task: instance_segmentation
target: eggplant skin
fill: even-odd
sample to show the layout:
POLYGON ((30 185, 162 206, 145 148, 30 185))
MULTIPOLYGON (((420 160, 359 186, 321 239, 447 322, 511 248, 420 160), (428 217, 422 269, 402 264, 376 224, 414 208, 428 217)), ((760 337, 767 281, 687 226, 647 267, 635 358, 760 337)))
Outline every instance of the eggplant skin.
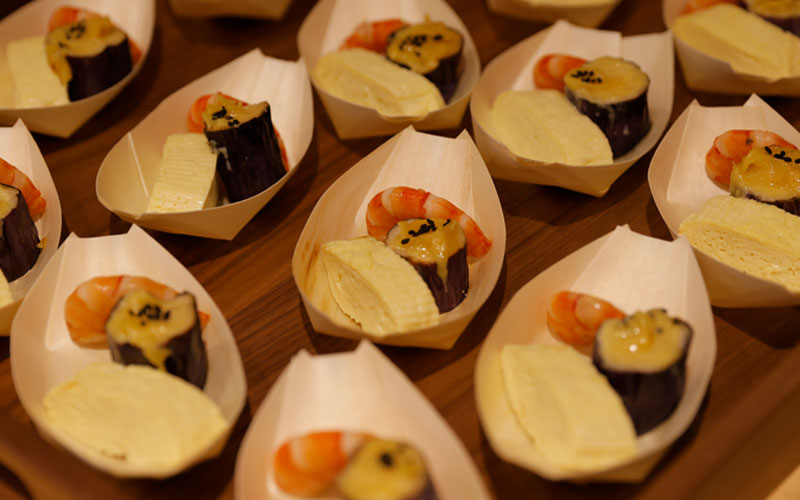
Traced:
POLYGON ((750 199, 775 206, 793 215, 800 216, 800 197, 795 197, 783 200, 767 201, 760 198, 755 194, 751 193, 747 193, 744 197, 750 199))
POLYGON ((218 152, 217 171, 225 187, 230 201, 235 202, 251 197, 263 191, 282 178, 286 172, 284 167, 279 144, 271 119, 271 108, 268 106, 262 115, 231 128, 214 131, 205 130, 205 134, 215 152, 218 152))
POLYGON ((614 158, 621 156, 629 151, 650 131, 651 123, 647 101, 647 90, 634 99, 614 104, 595 104, 574 95, 569 89, 565 89, 565 95, 581 113, 590 118, 605 134, 611 147, 614 158))
POLYGON ((72 71, 72 77, 67 86, 68 94, 71 101, 76 101, 96 94, 112 86, 124 78, 132 69, 132 61, 127 36, 120 44, 107 46, 102 52, 94 56, 83 57, 67 56, 66 59, 72 71))
MULTIPOLYGON (((208 368, 208 360, 202 337, 202 329, 200 320, 195 305, 193 313, 195 319, 188 330, 171 337, 165 342, 157 345, 169 352, 163 364, 164 370, 169 373, 185 380, 201 389, 205 386, 208 368)), ((125 303, 126 297, 132 293, 136 293, 135 289, 122 297, 113 308, 106 323, 106 336, 113 361, 126 365, 135 364, 147 365, 159 369, 146 355, 144 349, 132 343, 118 341, 116 334, 110 326, 115 315, 125 315, 130 313, 125 303)), ((177 297, 188 294, 185 292, 177 297)))
POLYGON ((0 189, 6 190, 10 189, 16 191, 17 203, 2 221, 2 231, 0 235, 0 268, 9 282, 14 281, 28 272, 36 262, 41 252, 40 241, 37 229, 30 214, 23 195, 18 189, 8 185, 0 184, 0 189))
POLYGON ((448 312, 460 304, 466 297, 469 287, 466 245, 449 257, 447 264, 447 279, 445 284, 437 273, 437 263, 420 263, 409 260, 433 294, 435 300, 440 313, 448 312))

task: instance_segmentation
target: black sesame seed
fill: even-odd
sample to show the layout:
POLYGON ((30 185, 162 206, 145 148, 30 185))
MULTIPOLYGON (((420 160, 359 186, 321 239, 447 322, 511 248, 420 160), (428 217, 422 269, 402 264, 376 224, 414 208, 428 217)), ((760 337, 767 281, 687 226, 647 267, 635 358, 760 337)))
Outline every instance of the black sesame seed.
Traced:
POLYGON ((405 245, 405 244, 409 243, 410 239, 409 238, 405 238, 401 240, 401 244, 405 245))
POLYGON ((164 319, 167 320, 170 318, 171 311, 166 311, 164 315, 164 319))
POLYGON ((433 38, 435 41, 439 41, 443 39, 442 35, 440 34, 438 34, 433 37, 433 38))
POLYGON ((771 149, 767 146, 764 148, 767 153, 771 155, 773 154, 771 149))
POLYGON ((392 467, 394 462, 392 455, 388 453, 382 453, 379 458, 380 458, 380 462, 386 467, 392 467))
POLYGON ((212 114, 212 119, 219 119, 224 117, 227 115, 227 111, 225 107, 223 106, 220 110, 212 114))
POLYGON ((451 221, 450 219, 447 219, 445 223, 444 222, 443 226, 447 226, 451 221))

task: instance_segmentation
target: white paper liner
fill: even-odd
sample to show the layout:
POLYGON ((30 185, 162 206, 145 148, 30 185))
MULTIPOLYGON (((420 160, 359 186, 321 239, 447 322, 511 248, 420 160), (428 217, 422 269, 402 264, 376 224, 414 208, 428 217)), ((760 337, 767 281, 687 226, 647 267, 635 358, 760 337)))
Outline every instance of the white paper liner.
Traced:
POLYGON ((39 232, 40 239, 44 241, 44 247, 36 263, 26 274, 9 284, 14 302, 0 308, 0 336, 8 336, 12 321, 23 298, 49 261, 55 254, 60 242, 62 218, 59 198, 49 170, 35 141, 22 121, 18 120, 12 127, 0 128, 0 157, 8 162, 27 175, 33 184, 40 192, 46 203, 45 211, 35 224, 39 232))
POLYGON ((493 450, 503 459, 552 480, 637 482, 643 480, 672 442, 684 432, 694 418, 706 391, 712 372, 716 350, 716 340, 713 317, 699 267, 685 238, 668 242, 634 233, 626 226, 622 226, 561 260, 529 282, 515 294, 492 328, 481 349, 475 371, 475 390, 479 417, 493 450), (693 327, 693 335, 687 358, 685 393, 673 414, 660 425, 637 439, 637 453, 634 459, 615 468, 591 473, 561 468, 547 461, 520 426, 508 402, 501 372, 500 351, 505 344, 555 344, 560 342, 546 327, 546 311, 552 296, 561 289, 591 294, 607 300, 628 314, 652 308, 665 308, 670 316, 681 317, 693 327))
POLYGON ((365 338, 384 344, 450 349, 492 291, 498 278, 505 252, 505 225, 502 211, 493 182, 467 131, 452 139, 420 133, 409 127, 382 145, 347 171, 321 197, 311 214, 300 236, 293 255, 292 266, 294 278, 313 326, 317 332, 345 338, 365 338), (428 328, 386 336, 375 336, 367 334, 341 311, 330 293, 324 267, 319 256, 321 246, 328 241, 341 240, 366 235, 366 206, 375 194, 396 185, 422 189, 447 199, 472 217, 493 244, 488 254, 469 266, 469 291, 464 301, 454 309, 441 315, 438 324, 428 328))
POLYGON ((552 26, 515 45, 494 59, 487 67, 473 93, 470 106, 476 143, 490 170, 493 177, 522 182, 556 186, 595 196, 603 196, 615 180, 654 146, 665 129, 670 118, 673 104, 674 74, 673 52, 669 32, 623 37, 618 32, 595 30, 574 26, 564 21, 558 21, 552 26), (632 149, 609 165, 585 166, 571 166, 558 163, 545 163, 516 155, 496 138, 490 112, 496 96, 507 90, 534 90, 532 75, 535 63, 543 56, 551 53, 564 53, 590 60, 605 55, 621 57, 634 62, 649 76, 648 105, 652 125, 646 136, 632 149))
POLYGON ((97 174, 96 189, 98 200, 108 209, 124 220, 161 231, 230 240, 272 199, 294 174, 300 161, 308 149, 313 135, 313 99, 304 64, 300 61, 293 62, 276 59, 263 55, 259 49, 255 49, 185 86, 166 98, 132 130, 113 147, 104 160, 97 174), (156 181, 163 147, 168 135, 187 132, 187 115, 193 102, 200 96, 220 91, 249 103, 266 100, 270 103, 273 123, 284 141, 290 169, 279 181, 260 193, 244 200, 215 207, 178 213, 146 213, 149 195, 156 181))
POLYGON ((232 16, 271 19, 282 19, 293 0, 169 0, 170 7, 177 17, 198 18, 232 16))
POLYGON ((365 21, 377 21, 392 18, 399 18, 411 23, 424 21, 426 13, 434 21, 440 21, 461 33, 463 37, 463 50, 459 68, 460 76, 455 92, 446 106, 425 116, 409 117, 383 117, 376 110, 340 99, 320 89, 318 85, 314 85, 339 137, 343 139, 390 135, 399 132, 410 124, 419 130, 438 130, 458 127, 461 123, 470 95, 478 81, 480 73, 480 62, 475 45, 466 27, 452 9, 442 0, 401 0, 397 1, 375 0, 320 0, 305 19, 297 35, 299 53, 306 63, 313 84, 313 69, 322 56, 338 49, 342 42, 352 33, 356 26, 365 21))
POLYGON ((140 70, 149 52, 155 23, 155 0, 118 1, 114 0, 35 0, 12 13, 0 22, 0 125, 11 125, 19 119, 24 120, 29 129, 35 132, 67 138, 122 91, 140 70), (109 88, 95 95, 65 105, 23 109, 14 107, 13 87, 6 59, 6 46, 8 42, 28 37, 46 35, 48 19, 56 9, 65 5, 85 8, 97 13, 108 15, 142 50, 142 57, 127 76, 109 88))
POLYGON ((489 10, 498 14, 534 21, 551 23, 563 19, 575 24, 588 27, 597 27, 607 18, 620 2, 620 0, 600 0, 588 1, 583 5, 565 5, 558 0, 527 1, 523 0, 486 0, 489 10))
MULTIPOLYGON (((649 168, 648 179, 655 203, 672 235, 676 237, 681 222, 689 215, 700 210, 709 198, 721 195, 728 195, 729 191, 717 185, 707 176, 705 168, 705 156, 717 136, 729 130, 740 129, 765 130, 774 132, 793 144, 800 146, 800 133, 777 112, 756 95, 752 95, 743 106, 725 107, 705 107, 694 101, 688 106, 672 126, 655 152, 649 168)), ((696 255, 702 269, 712 304, 721 307, 763 307, 800 305, 800 294, 792 293, 779 284, 747 274, 697 250, 696 255)))
POLYGON ((67 239, 31 289, 20 307, 11 329, 11 368, 15 389, 22 405, 44 438, 56 441, 71 452, 99 469, 119 477, 165 477, 176 474, 195 463, 216 456, 223 447, 232 426, 238 418, 246 398, 246 382, 238 347, 225 318, 211 297, 185 267, 138 226, 133 225, 127 234, 92 238, 79 238, 73 233, 67 239), (48 421, 43 406, 43 399, 49 390, 74 376, 82 367, 97 361, 108 361, 112 358, 108 349, 81 348, 70 339, 64 316, 64 302, 78 284, 94 277, 120 274, 141 275, 180 291, 188 291, 195 295, 198 309, 211 315, 203 333, 209 364, 205 392, 219 407, 229 427, 228 432, 209 448, 170 469, 137 468, 110 458, 98 458, 77 441, 60 439, 48 421))
MULTIPOLYGON (((726 61, 704 54, 674 36, 677 55, 683 71, 684 78, 688 87, 693 90, 729 94, 747 94, 800 96, 800 77, 771 80, 761 76, 737 72, 726 61)), ((670 30, 676 18, 684 11, 687 0, 663 0, 662 9, 664 23, 670 30)))
POLYGON ((372 344, 363 340, 354 352, 312 356, 302 349, 293 359, 273 386, 254 417, 238 455, 234 479, 235 498, 252 500, 267 499, 298 500, 281 492, 274 481, 271 462, 276 449, 288 439, 316 431, 345 431, 366 432, 375 436, 399 440, 415 446, 424 457, 430 475, 441 500, 477 500, 490 498, 477 470, 467 451, 444 419, 402 372, 372 344))

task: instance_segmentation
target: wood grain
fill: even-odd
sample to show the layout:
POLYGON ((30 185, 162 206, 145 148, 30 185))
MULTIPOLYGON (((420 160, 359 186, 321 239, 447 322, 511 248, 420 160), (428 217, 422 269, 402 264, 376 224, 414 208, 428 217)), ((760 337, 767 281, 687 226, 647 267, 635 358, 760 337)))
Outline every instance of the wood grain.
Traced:
MULTIPOLYGON (((402 348, 382 348, 436 406, 472 454, 493 494, 500 499, 543 498, 653 499, 662 498, 762 498, 796 467, 800 384, 798 334, 800 327, 800 308, 714 310, 718 339, 717 359, 709 391, 695 421, 646 481, 638 485, 575 485, 549 482, 500 460, 491 450, 477 420, 473 390, 473 370, 480 344, 505 304, 519 288, 553 263, 620 224, 629 224, 634 231, 665 239, 670 235, 652 200, 646 178, 652 151, 623 175, 603 198, 597 199, 560 189, 497 180, 496 185, 505 213, 508 234, 506 262, 495 290, 453 349, 444 352, 402 348)), ((115 481, 117 489, 130 498, 167 499, 178 498, 233 499, 232 479, 237 451, 253 414, 290 358, 301 347, 319 354, 353 349, 355 343, 313 332, 291 275, 290 262, 296 240, 316 200, 342 173, 386 139, 338 141, 319 101, 315 100, 315 138, 297 173, 279 194, 230 243, 159 233, 152 235, 192 271, 224 312, 239 343, 249 386, 248 402, 221 457, 166 481, 115 481)), ((196 78, 257 46, 273 57, 297 59, 295 37, 301 22, 312 6, 313 0, 295 0, 284 20, 277 22, 249 20, 188 20, 175 18, 164 0, 159 2, 153 47, 141 73, 123 93, 68 140, 35 136, 50 168, 61 199, 66 234, 73 231, 82 237, 127 232, 128 225, 104 209, 95 198, 94 180, 101 161, 110 148, 165 97, 196 78)), ((473 35, 483 66, 504 50, 546 26, 490 15, 483 0, 449 0, 473 35)), ((659 2, 652 0, 624 0, 603 27, 628 35, 663 31, 659 2)), ((15 394, 10 372, 9 339, 0 337, 0 412, 30 429, 30 423, 15 394)), ((672 122, 694 98, 704 105, 740 105, 747 96, 723 96, 690 92, 677 65, 672 122)), ((769 98, 765 99, 796 127, 800 126, 800 99, 769 98)), ((0 467, 0 496, 13 500, 27 497, 23 487, 8 471, 0 467)), ((0 18, 23 4, 23 0, 4 0, 0 5, 0 18)), ((46 459, 57 463, 74 460, 53 455, 46 459)), ((461 125, 470 130, 468 115, 461 125)), ((460 129, 444 133, 454 138, 460 129)))

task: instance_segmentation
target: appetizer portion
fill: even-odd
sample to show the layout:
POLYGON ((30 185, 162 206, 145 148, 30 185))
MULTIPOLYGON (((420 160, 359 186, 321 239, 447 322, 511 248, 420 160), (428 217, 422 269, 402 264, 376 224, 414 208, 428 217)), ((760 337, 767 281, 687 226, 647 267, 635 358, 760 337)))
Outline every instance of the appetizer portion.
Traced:
POLYGON ((119 275, 93 278, 78 285, 65 301, 65 321, 72 340, 82 347, 109 347, 113 360, 123 364, 141 364, 151 366, 184 379, 200 388, 204 387, 207 371, 207 354, 202 340, 201 331, 209 319, 208 315, 197 310, 194 297, 186 292, 180 294, 171 288, 145 277, 119 275))
POLYGON ((636 432, 620 397, 605 378, 595 368, 589 359, 567 345, 505 345, 500 352, 500 362, 506 395, 519 425, 534 443, 537 449, 548 461, 567 469, 595 470, 612 466, 636 455, 636 432))
POLYGON ((684 43, 709 56, 728 63, 734 71, 757 76, 770 80, 777 80, 783 78, 794 78, 800 76, 800 37, 785 31, 755 14, 735 5, 725 2, 679 16, 671 28, 673 35, 684 43))
POLYGON ((329 242, 322 246, 321 258, 325 268, 331 294, 342 311, 361 326, 365 332, 382 336, 429 327, 438 323, 440 314, 454 309, 466 298, 469 287, 469 261, 479 259, 489 252, 492 244, 472 218, 450 202, 425 191, 408 187, 393 187, 376 194, 369 202, 366 214, 368 236, 350 240, 329 242))
POLYGON ((595 366, 621 397, 638 435, 651 430, 670 416, 682 397, 685 384, 685 363, 692 334, 692 328, 682 320, 667 316, 666 311, 658 309, 627 315, 609 302, 591 295, 567 291, 561 291, 553 295, 547 311, 547 325, 554 336, 575 347, 593 344, 592 357, 595 366))
POLYGON ((694 248, 745 273, 779 284, 793 293, 800 293, 800 217, 772 205, 749 199, 730 196, 718 196, 708 199, 701 210, 689 216, 680 224, 679 233, 685 235, 694 248))
POLYGON ((586 63, 570 72, 564 77, 566 97, 574 104, 579 111, 590 118, 603 131, 609 142, 615 158, 629 152, 647 133, 651 126, 647 101, 647 91, 650 83, 649 78, 636 64, 617 57, 602 57, 586 63))
POLYGON ((281 179, 289 169, 285 147, 276 128, 272 124, 270 104, 264 101, 251 105, 222 93, 199 96, 189 110, 187 124, 189 133, 170 134, 164 145, 156 182, 150 195, 146 212, 179 212, 202 209, 242 200, 260 193, 281 179))
POLYGON ((655 309, 644 312, 639 312, 621 319, 609 319, 602 324, 596 334, 593 356, 593 363, 620 396, 638 434, 644 434, 668 418, 677 406, 684 392, 686 359, 692 335, 691 327, 680 319, 669 317, 664 309, 655 309))
POLYGON ((715 138, 714 142, 706 155, 705 162, 706 172, 713 181, 727 188, 730 183, 731 172, 734 164, 741 162, 752 149, 773 146, 792 148, 797 148, 777 134, 769 131, 757 130, 729 130, 715 138))
POLYGON ((459 77, 458 73, 464 41, 462 34, 442 23, 427 19, 423 22, 411 25, 400 19, 390 19, 359 24, 354 31, 342 44, 339 51, 326 54, 318 61, 312 73, 314 81, 321 89, 343 100, 375 109, 381 114, 388 117, 423 116, 444 106, 452 97, 456 89, 459 77))
POLYGON ((281 445, 274 454, 272 465, 275 482, 284 493, 306 498, 320 498, 334 496, 348 500, 435 500, 439 498, 430 479, 423 457, 416 448, 401 442, 373 437, 364 433, 329 431, 312 433, 291 439, 281 445))
POLYGON ((586 116, 578 111, 561 92, 555 90, 513 91, 509 90, 498 95, 493 104, 490 115, 496 137, 513 153, 522 157, 549 163, 563 163, 569 165, 600 165, 613 163, 613 153, 609 143, 602 130, 586 116))
POLYGON ((45 418, 62 442, 79 444, 83 449, 81 456, 110 458, 144 470, 170 470, 205 452, 226 435, 228 426, 217 405, 197 387, 167 373, 145 366, 125 366, 108 361, 86 366, 68 380, 50 390, 45 396, 43 402, 45 418))
POLYGON ((49 22, 48 33, 42 37, 35 37, 9 42, 6 49, 8 62, 15 89, 15 102, 17 107, 24 108, 62 105, 94 95, 110 87, 125 77, 141 57, 141 51, 127 35, 108 18, 84 9, 69 7, 62 7, 54 12, 49 22))

